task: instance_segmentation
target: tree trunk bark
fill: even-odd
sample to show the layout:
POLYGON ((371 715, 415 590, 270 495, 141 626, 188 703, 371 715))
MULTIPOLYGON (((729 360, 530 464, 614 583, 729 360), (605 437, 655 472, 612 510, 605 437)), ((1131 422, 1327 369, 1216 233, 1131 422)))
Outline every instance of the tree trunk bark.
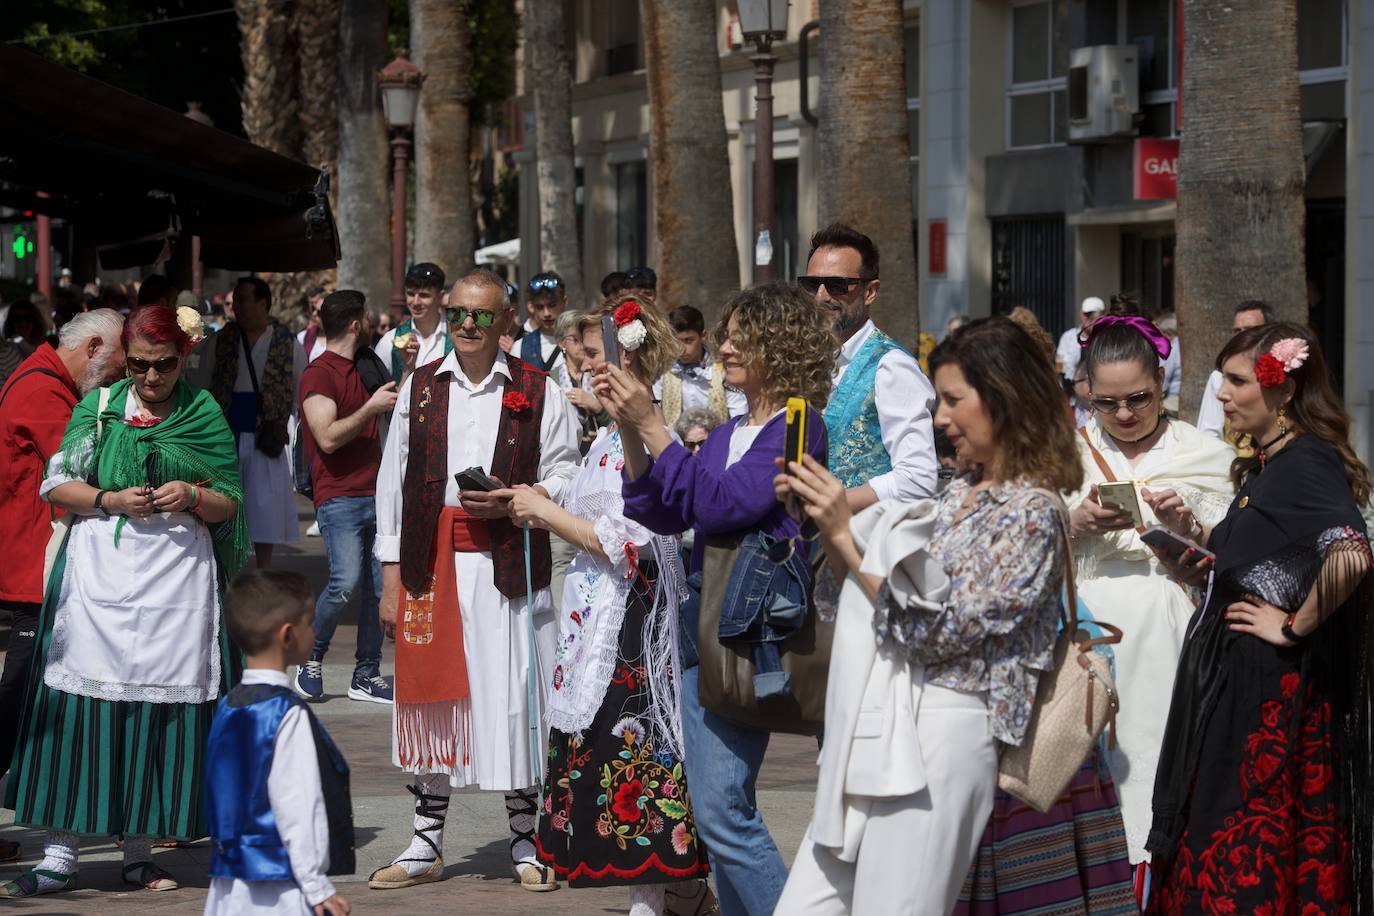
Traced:
POLYGON ((337 283, 339 287, 363 291, 369 308, 380 314, 387 310, 390 297, 390 263, 389 154, 386 127, 374 74, 387 63, 388 0, 341 0, 337 46, 338 114, 338 169, 334 183, 337 190, 336 221, 341 250, 337 283))
POLYGON ((1184 0, 1183 122, 1177 194, 1176 297, 1183 375, 1180 408, 1185 420, 1194 421, 1214 358, 1230 337, 1234 305, 1247 298, 1267 301, 1283 320, 1306 322, 1304 160, 1299 104, 1295 0, 1237 0, 1226 5, 1203 0, 1184 0))
POLYGON ((292 32, 290 6, 271 0, 234 0, 241 37, 240 49, 244 72, 244 81, 241 104, 243 127, 250 142, 287 156, 298 157, 300 145, 300 108, 297 88, 296 51, 292 32))
POLYGON ((301 159, 312 167, 330 167, 331 175, 335 172, 339 140, 337 114, 338 81, 337 42, 341 0, 296 0, 293 15, 293 29, 298 50, 298 94, 300 99, 301 159))
POLYGON ((468 3, 464 0, 411 0, 411 22, 412 60, 427 74, 420 93, 415 130, 415 226, 412 261, 429 261, 440 265, 452 280, 473 265, 474 229, 469 154, 470 150, 471 54, 469 44, 468 3))
POLYGON ((881 289, 872 312, 875 322, 914 352, 920 325, 913 230, 912 183, 904 69, 904 26, 901 0, 828 0, 820 5, 820 61, 822 85, 818 131, 819 193, 819 226, 841 221, 872 237, 881 254, 881 289))
POLYGON ((724 118, 717 35, 716 4, 710 0, 641 0, 651 119, 649 152, 652 176, 657 244, 658 301, 666 311, 681 305, 694 305, 713 321, 730 295, 739 288, 739 264, 733 216, 733 203, 724 118))
POLYGON ((525 0, 523 22, 528 91, 532 98, 536 124, 535 135, 536 166, 540 227, 539 249, 541 269, 557 271, 562 277, 575 305, 590 301, 583 280, 575 201, 575 174, 571 100, 572 77, 568 53, 562 0, 525 0))

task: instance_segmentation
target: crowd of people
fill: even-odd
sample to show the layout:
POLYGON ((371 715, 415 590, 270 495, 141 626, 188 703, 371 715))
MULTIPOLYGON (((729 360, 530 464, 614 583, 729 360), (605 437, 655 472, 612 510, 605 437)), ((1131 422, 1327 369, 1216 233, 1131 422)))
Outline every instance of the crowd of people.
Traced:
MULTIPOLYGON (((878 248, 864 233, 837 223, 813 236, 803 276, 738 291, 710 329, 699 307, 660 301, 650 268, 608 275, 599 302, 577 309, 557 272, 538 272, 519 290, 481 267, 450 280, 435 263, 415 263, 404 279, 408 317, 383 333, 357 290, 310 290, 307 327, 295 334, 272 314, 272 288, 256 276, 238 281, 226 320, 182 307, 165 278, 145 279, 132 310, 93 301, 63 320, 51 345, 23 309, 11 313, 22 354, 0 392, 5 473, 0 599, 14 616, 0 693, 0 747, 15 824, 46 831, 41 860, 0 887, 0 896, 27 897, 75 888, 81 837, 118 837, 127 885, 160 891, 179 884, 151 855, 154 842, 213 839, 206 913, 349 913, 330 877, 355 870, 347 762, 310 709, 326 692, 323 663, 343 615, 356 607, 358 640, 348 698, 390 706, 393 760, 414 799, 412 840, 368 884, 391 893, 442 879, 452 790, 471 787, 504 794, 511 875, 524 890, 624 886, 630 914, 1361 913, 1374 909, 1374 628, 1365 512, 1374 480, 1349 443, 1349 421, 1314 334, 1254 300, 1234 304, 1234 336, 1218 356, 1198 426, 1179 420, 1177 336, 1127 295, 1083 300, 1080 324, 1055 341, 1029 312, 959 322, 920 360, 869 317, 882 291, 878 248), (758 806, 757 785, 773 733, 814 735, 820 750, 813 816, 789 869, 758 806), (299 575, 272 570, 273 547, 299 537, 295 493, 311 498, 330 573, 318 596, 299 575), (1063 699, 1080 665, 1099 685, 1063 699), (394 681, 382 676, 383 640, 396 641, 394 681)), ((0 838, 0 861, 20 860, 18 844, 0 838)))

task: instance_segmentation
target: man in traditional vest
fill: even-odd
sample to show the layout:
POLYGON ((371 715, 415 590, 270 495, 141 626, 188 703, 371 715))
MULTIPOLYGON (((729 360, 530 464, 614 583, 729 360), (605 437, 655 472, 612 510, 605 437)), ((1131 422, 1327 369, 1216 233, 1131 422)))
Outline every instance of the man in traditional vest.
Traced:
POLYGON ((500 351, 499 339, 516 317, 505 282, 491 271, 476 268, 455 283, 446 317, 454 350, 441 360, 420 367, 401 385, 377 485, 376 556, 382 564, 381 620, 396 638, 393 762, 416 777, 414 839, 393 863, 371 874, 371 888, 400 888, 441 879, 442 833, 451 788, 469 786, 505 791, 513 868, 522 885, 535 891, 557 888, 551 871, 537 862, 533 837, 540 766, 545 751, 544 698, 550 679, 557 628, 550 598, 550 549, 548 531, 518 529, 508 520, 507 505, 515 487, 534 486, 557 501, 577 470, 579 428, 572 409, 548 375, 500 351), (490 493, 461 487, 455 477, 474 467, 500 484, 490 493))
POLYGON ((935 494, 938 469, 932 426, 933 387, 921 371, 915 357, 871 322, 870 311, 880 289, 878 248, 868 236, 838 222, 817 232, 812 238, 806 273, 797 281, 834 315, 834 332, 840 346, 833 392, 824 414, 828 433, 830 470, 845 484, 850 509, 856 512, 878 500, 925 498, 935 494))
POLYGON ((373 350, 391 370, 393 380, 399 385, 419 367, 445 358, 453 349, 441 305, 446 279, 444 271, 433 263, 421 262, 411 266, 405 275, 404 286, 406 302, 410 317, 384 335, 373 350))
POLYGON ((668 317, 681 349, 680 356, 654 388, 655 397, 660 398, 667 425, 674 426, 684 410, 703 409, 710 411, 718 425, 730 418, 745 413, 748 407, 743 393, 733 387, 727 387, 724 382, 724 371, 718 360, 712 359, 705 346, 705 323, 703 314, 693 306, 685 305, 672 310, 668 317))

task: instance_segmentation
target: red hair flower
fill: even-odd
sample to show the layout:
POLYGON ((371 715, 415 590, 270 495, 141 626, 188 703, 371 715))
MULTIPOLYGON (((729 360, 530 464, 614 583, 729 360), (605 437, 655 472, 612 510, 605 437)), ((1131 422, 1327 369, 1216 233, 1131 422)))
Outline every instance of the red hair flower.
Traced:
POLYGON ((1266 353, 1257 358, 1255 365, 1255 377, 1263 388, 1271 388, 1279 386, 1286 380, 1287 376, 1284 366, 1272 353, 1266 353))
POLYGON ((634 300, 627 300, 616 308, 613 314, 614 322, 617 327, 623 327, 635 320, 640 316, 642 310, 640 304, 634 300))
POLYGON ((502 401, 503 407, 509 410, 513 413, 520 414, 527 412, 532 408, 529 399, 522 393, 517 391, 509 391, 505 393, 502 401))

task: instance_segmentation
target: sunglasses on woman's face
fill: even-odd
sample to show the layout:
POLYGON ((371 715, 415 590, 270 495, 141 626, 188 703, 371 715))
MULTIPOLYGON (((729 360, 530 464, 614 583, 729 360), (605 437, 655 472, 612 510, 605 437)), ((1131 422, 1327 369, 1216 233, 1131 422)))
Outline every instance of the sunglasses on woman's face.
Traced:
POLYGON ((180 360, 179 356, 170 356, 151 361, 138 357, 126 356, 126 366, 132 374, 141 375, 145 374, 151 369, 155 369, 161 375, 165 375, 175 370, 179 364, 180 360))
POLYGON ((1104 397, 1096 397, 1091 400, 1092 408, 1105 415, 1110 415, 1119 411, 1123 406, 1133 413, 1139 413, 1147 408, 1153 403, 1155 396, 1154 392, 1144 391, 1120 399, 1104 397))
POLYGON ((470 316, 478 328, 489 328, 493 326, 497 316, 494 311, 479 309, 470 309, 463 307, 453 307, 445 310, 446 317, 450 325, 457 327, 465 323, 470 316))

